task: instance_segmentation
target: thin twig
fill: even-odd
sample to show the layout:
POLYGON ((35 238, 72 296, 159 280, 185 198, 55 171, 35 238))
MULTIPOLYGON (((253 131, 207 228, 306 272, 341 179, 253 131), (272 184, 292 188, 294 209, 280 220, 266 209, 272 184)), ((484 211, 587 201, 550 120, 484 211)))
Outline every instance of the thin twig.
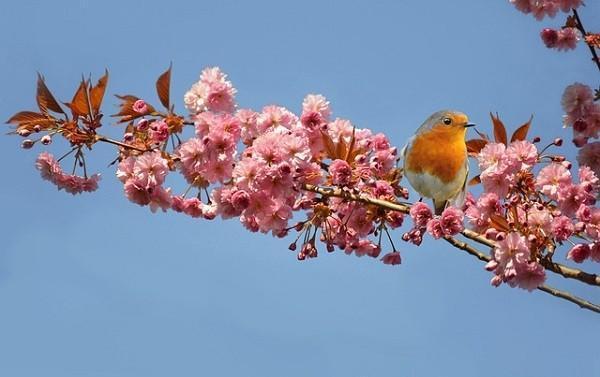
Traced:
MULTIPOLYGON (((378 199, 368 197, 344 191, 338 188, 325 188, 307 184, 302 187, 308 191, 318 193, 324 196, 329 196, 338 197, 373 205, 379 206, 381 208, 393 210, 408 214, 410 211, 410 207, 403 204, 393 203, 378 199)), ((547 269, 568 278, 575 279, 591 285, 600 286, 600 276, 554 262, 542 260, 542 265, 547 269)), ((460 233, 465 237, 491 248, 495 247, 495 242, 489 240, 482 235, 469 229, 465 229, 460 233)))
MULTIPOLYGON (((582 34, 584 38, 587 34, 587 33, 582 23, 578 13, 576 9, 572 9, 573 14, 577 22, 577 28, 582 34)), ((586 43, 588 46, 593 57, 592 61, 593 60, 600 71, 600 60, 595 50, 595 48, 586 41, 586 43)))
MULTIPOLYGON (((590 285, 600 286, 600 276, 554 262, 547 258, 541 258, 540 263, 548 270, 570 279, 575 279, 590 285)), ((484 245, 492 248, 495 247, 495 242, 487 239, 480 234, 471 230, 465 229, 461 234, 465 237, 484 245)))
POLYGON ((134 146, 111 139, 101 135, 97 135, 95 140, 108 143, 116 145, 127 149, 131 149, 136 150, 142 152, 146 152, 149 150, 139 148, 134 146))
MULTIPOLYGON (((547 285, 541 285, 536 289, 550 294, 556 297, 561 298, 576 304, 582 308, 590 310, 600 314, 600 306, 592 303, 582 298, 573 295, 565 291, 563 291, 547 285)), ((443 238, 453 246, 468 253, 482 261, 487 262, 491 260, 490 256, 481 252, 464 242, 458 240, 452 237, 447 236, 443 238)))

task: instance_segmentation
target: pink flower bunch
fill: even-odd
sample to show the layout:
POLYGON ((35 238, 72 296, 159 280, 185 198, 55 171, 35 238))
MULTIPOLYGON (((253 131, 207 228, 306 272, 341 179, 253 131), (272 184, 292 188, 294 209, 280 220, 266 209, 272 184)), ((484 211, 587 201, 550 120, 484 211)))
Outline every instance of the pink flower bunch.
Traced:
POLYGON ((413 222, 413 227, 407 232, 403 234, 403 240, 417 245, 421 244, 424 233, 426 232, 436 239, 448 236, 454 236, 464 230, 464 214, 462 210, 451 206, 446 208, 440 216, 434 216, 430 207, 426 204, 422 202, 418 202, 412 205, 410 212, 410 216, 413 222))
POLYGON ((568 12, 573 8, 577 8, 583 4, 583 0, 510 0, 511 3, 520 11, 526 14, 530 13, 538 20, 542 20, 545 16, 554 17, 559 10, 563 12, 568 12))
MULTIPOLYGON (((580 167, 578 171, 579 181, 575 182, 570 171, 572 165, 559 156, 539 157, 536 146, 526 141, 515 141, 506 146, 500 143, 487 143, 477 156, 484 192, 478 199, 468 196, 465 206, 465 214, 471 227, 497 243, 492 260, 486 268, 496 273, 491 284, 498 285, 504 282, 530 290, 544 282, 544 271, 539 262, 547 248, 553 248, 575 236, 589 241, 574 248, 568 254, 569 259, 579 262, 591 257, 598 241, 598 219, 600 215, 594 205, 600 189, 599 180, 594 172, 587 166, 580 167), (549 163, 534 174, 535 165, 549 159, 549 163)), ((428 224, 434 235, 439 235, 434 226, 428 224)), ((560 145, 560 139, 552 144, 560 145)))
POLYGON ((203 70, 200 76, 200 80, 192 85, 191 89, 184 95, 184 102, 187 109, 193 114, 197 114, 205 111, 222 112, 230 113, 234 111, 235 107, 235 101, 234 97, 237 90, 233 87, 231 82, 227 80, 227 75, 222 72, 219 67, 211 67, 203 70))
POLYGON ((574 27, 565 27, 557 30, 549 28, 545 28, 540 32, 540 36, 542 40, 546 47, 551 48, 557 49, 559 51, 564 51, 571 50, 576 48, 577 42, 581 40, 581 34, 579 30, 574 27))
POLYGON ((185 142, 177 149, 176 154, 180 159, 179 169, 190 184, 197 184, 223 182, 231 178, 237 152, 237 144, 240 138, 241 131, 238 119, 231 115, 222 113, 218 114, 211 112, 204 112, 195 116, 196 137, 191 138, 185 142))
POLYGON ((67 192, 74 195, 84 192, 94 192, 98 187, 98 182, 100 179, 100 174, 95 174, 90 177, 82 177, 65 173, 62 169, 58 161, 55 160, 52 154, 45 152, 41 152, 36 161, 36 167, 40 172, 43 179, 49 181, 58 187, 58 191, 63 189, 67 192))
POLYGON ((164 190, 163 185, 165 178, 169 171, 167 160, 164 159, 159 151, 154 151, 150 152, 146 152, 138 156, 131 156, 120 162, 116 173, 118 178, 124 185, 125 196, 132 202, 142 206, 149 205, 152 212, 156 212, 160 207, 164 212, 171 207, 172 200, 170 192, 170 188, 164 190))
POLYGON ((516 232, 510 232, 505 238, 497 242, 495 247, 492 252, 492 260, 486 264, 486 269, 495 273, 491 281, 492 285, 497 286, 504 282, 513 287, 519 287, 530 291, 534 289, 545 282, 545 269, 532 257, 530 249, 531 246, 525 237, 516 232))
POLYGON ((521 170, 530 168, 537 162, 538 156, 537 148, 530 142, 524 140, 511 142, 508 147, 501 143, 488 143, 480 152, 477 157, 481 173, 480 178, 485 191, 495 193, 499 199, 504 199, 507 195, 509 191, 515 184, 516 176, 521 170))
MULTIPOLYGON (((583 147, 592 138, 598 138, 600 134, 600 104, 594 102, 594 95, 592 90, 589 86, 579 83, 575 83, 567 87, 563 94, 561 104, 565 112, 564 121, 565 126, 573 128, 574 137, 573 142, 578 147, 583 147)), ((592 167, 596 170, 598 167, 592 167)))

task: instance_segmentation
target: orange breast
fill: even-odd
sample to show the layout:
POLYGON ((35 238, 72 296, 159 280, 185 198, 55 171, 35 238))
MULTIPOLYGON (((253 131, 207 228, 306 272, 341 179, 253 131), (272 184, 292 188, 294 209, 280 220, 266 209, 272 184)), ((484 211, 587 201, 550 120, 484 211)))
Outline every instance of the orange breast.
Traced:
POLYGON ((410 148, 407 152, 405 167, 415 173, 428 173, 437 177, 445 183, 449 183, 455 179, 458 172, 464 167, 467 156, 465 140, 465 128, 451 127, 439 125, 434 127, 430 131, 417 135, 414 139, 410 148))

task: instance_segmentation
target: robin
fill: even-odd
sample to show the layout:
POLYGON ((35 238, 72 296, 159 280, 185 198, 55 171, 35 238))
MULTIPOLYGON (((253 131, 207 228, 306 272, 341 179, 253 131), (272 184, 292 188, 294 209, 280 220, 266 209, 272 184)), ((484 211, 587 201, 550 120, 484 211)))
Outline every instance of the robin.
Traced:
POLYGON ((432 198, 436 214, 440 215, 449 203, 459 206, 464 202, 466 184, 469 169, 466 142, 465 143, 466 128, 475 125, 470 123, 466 115, 457 111, 443 110, 431 115, 417 130, 415 135, 411 137, 402 152, 404 159, 404 174, 413 188, 423 197, 432 198))

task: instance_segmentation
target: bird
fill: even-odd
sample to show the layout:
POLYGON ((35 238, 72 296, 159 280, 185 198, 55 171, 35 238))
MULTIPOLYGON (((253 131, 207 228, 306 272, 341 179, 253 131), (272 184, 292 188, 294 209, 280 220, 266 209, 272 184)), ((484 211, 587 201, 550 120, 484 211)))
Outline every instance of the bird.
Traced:
POLYGON ((469 171, 467 149, 465 138, 467 128, 474 126, 465 114, 457 111, 449 110, 442 110, 434 113, 418 128, 402 150, 404 174, 410 184, 421 196, 432 199, 436 215, 440 215, 448 205, 462 206, 464 201, 468 175, 469 171))

